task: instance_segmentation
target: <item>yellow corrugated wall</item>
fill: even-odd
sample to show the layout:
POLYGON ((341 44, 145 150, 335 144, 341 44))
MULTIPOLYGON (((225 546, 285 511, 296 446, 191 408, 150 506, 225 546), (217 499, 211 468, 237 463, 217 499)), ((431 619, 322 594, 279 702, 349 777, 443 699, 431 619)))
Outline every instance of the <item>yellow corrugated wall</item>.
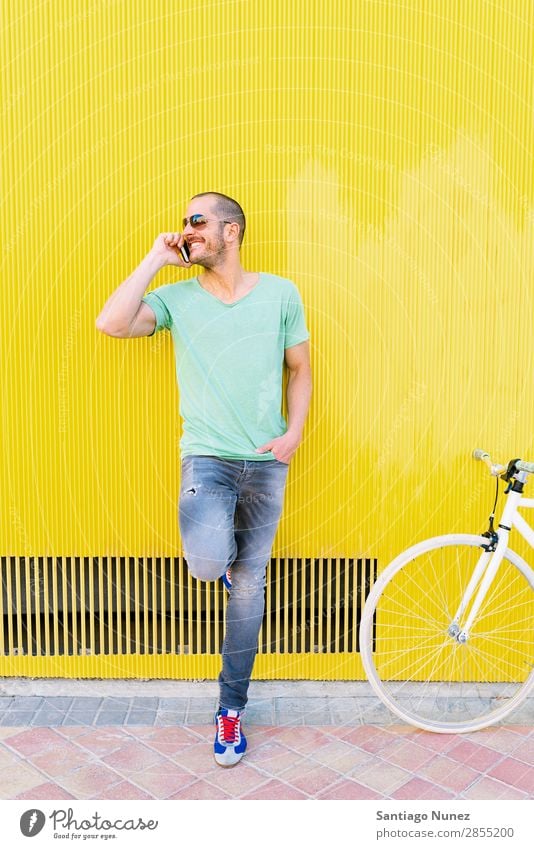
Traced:
MULTIPOLYGON (((380 569, 405 545, 437 532, 482 530, 491 505, 492 485, 468 456, 478 444, 505 460, 515 455, 534 460, 533 415, 534 134, 533 103, 534 5, 530 0, 425 0, 333 2, 272 0, 206 0, 187 2, 64 1, 5 4, 2 37, 2 162, 4 177, 2 260, 2 375, 1 554, 14 557, 180 556, 177 516, 180 423, 171 337, 122 341, 98 334, 94 321, 104 302, 147 252, 158 232, 177 229, 189 196, 212 188, 237 197, 248 215, 242 263, 251 270, 267 270, 294 279, 303 297, 311 336, 314 392, 303 443, 291 464, 285 505, 273 557, 377 557, 380 569)), ((0 674, 116 674, 114 658, 3 657, 0 674)), ((133 657, 121 661, 120 674, 214 674, 218 657, 133 657)), ((291 675, 334 677, 342 659, 322 655, 284 661, 291 675)), ((276 656, 260 656, 256 674, 276 675, 276 656)), ((168 267, 153 282, 157 286, 189 275, 168 267)))

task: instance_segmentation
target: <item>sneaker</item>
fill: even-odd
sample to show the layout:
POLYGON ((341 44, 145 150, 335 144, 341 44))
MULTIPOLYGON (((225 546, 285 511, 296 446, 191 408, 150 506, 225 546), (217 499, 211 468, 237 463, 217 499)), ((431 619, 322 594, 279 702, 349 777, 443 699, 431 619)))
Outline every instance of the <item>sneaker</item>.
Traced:
POLYGON ((217 727, 214 744, 214 756, 217 763, 224 767, 231 767, 238 763, 241 759, 246 750, 247 742, 245 737, 241 729, 241 719, 243 711, 227 709, 219 709, 215 715, 215 723, 217 727))
POLYGON ((231 569, 228 569, 221 577, 221 579, 224 585, 229 592, 230 590, 232 585, 231 580, 231 569))

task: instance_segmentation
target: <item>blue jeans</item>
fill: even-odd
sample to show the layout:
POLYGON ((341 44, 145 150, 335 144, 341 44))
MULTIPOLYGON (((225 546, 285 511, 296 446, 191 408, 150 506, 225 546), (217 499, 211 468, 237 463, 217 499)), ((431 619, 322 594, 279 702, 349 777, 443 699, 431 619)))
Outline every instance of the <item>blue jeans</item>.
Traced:
POLYGON ((226 459, 203 455, 185 455, 181 461, 181 483, 179 505, 179 525, 183 548, 189 571, 195 578, 205 581, 217 580, 231 567, 231 587, 226 612, 226 630, 222 647, 222 669, 218 678, 220 689, 219 707, 241 710, 246 706, 248 688, 258 645, 258 638, 264 612, 264 594, 266 570, 283 505, 285 487, 289 465, 275 459, 259 461, 226 459))

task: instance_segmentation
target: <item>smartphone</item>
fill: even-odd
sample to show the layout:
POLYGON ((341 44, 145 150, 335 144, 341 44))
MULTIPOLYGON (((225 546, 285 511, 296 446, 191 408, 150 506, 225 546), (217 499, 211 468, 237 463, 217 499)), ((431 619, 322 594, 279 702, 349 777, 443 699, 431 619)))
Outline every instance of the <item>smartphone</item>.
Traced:
POLYGON ((190 258, 188 248, 188 246, 186 242, 184 242, 180 249, 180 251, 185 262, 190 262, 190 258))

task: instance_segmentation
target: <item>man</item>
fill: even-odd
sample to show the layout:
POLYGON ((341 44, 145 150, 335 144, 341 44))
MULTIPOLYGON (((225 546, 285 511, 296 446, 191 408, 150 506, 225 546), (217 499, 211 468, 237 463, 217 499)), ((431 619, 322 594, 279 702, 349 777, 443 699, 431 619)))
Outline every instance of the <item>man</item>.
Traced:
POLYGON ((216 714, 215 761, 222 766, 234 766, 245 753, 246 741, 241 725, 264 611, 265 572, 282 509, 288 466, 301 441, 312 390, 308 333, 299 291, 292 281, 272 274, 246 271, 241 265, 239 253, 246 226, 244 211, 235 200, 216 191, 194 195, 188 206, 181 233, 161 233, 145 259, 109 299, 97 320, 98 330, 119 338, 147 336, 168 328, 174 341, 183 431, 181 439, 181 486, 179 502, 179 525, 188 569, 198 579, 208 581, 223 577, 229 592, 222 655, 219 707, 216 714), (155 273, 168 264, 189 268, 195 263, 205 269, 199 276, 162 286, 143 296, 155 273), (288 424, 281 414, 281 395, 284 358, 289 371, 287 391, 288 424), (181 250, 185 245, 190 261, 184 260, 181 250))

